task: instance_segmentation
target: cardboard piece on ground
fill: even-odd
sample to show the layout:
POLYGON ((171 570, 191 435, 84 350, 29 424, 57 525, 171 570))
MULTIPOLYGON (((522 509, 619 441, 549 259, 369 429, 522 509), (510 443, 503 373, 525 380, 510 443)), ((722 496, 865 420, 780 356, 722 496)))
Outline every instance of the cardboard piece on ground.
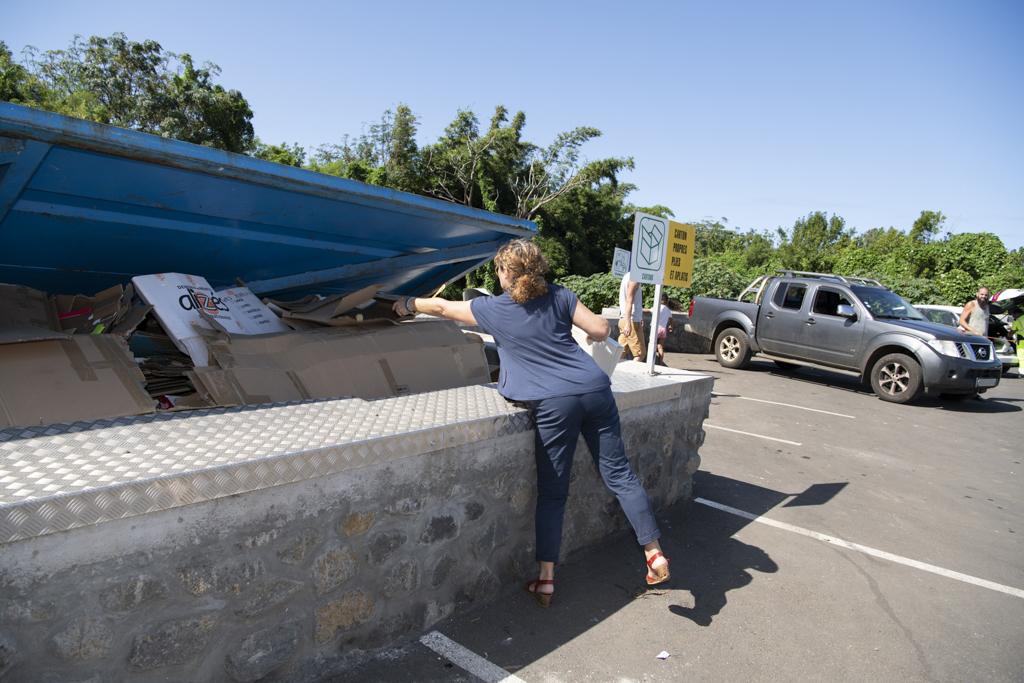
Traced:
POLYGON ((143 387, 144 377, 119 336, 97 334, 93 335, 77 335, 66 339, 29 342, 0 346, 0 429, 155 413, 153 402, 143 387))
POLYGON ((54 303, 49 300, 45 292, 17 285, 0 284, 0 325, 28 325, 60 332, 61 327, 54 303))
POLYGON ((623 347, 610 337, 600 342, 587 342, 587 333, 573 325, 572 335, 581 348, 594 359, 597 364, 607 375, 611 377, 620 359, 623 347))
POLYGON ((456 324, 449 321, 431 321, 370 328, 324 328, 255 337, 208 338, 210 353, 219 366, 196 368, 195 378, 218 405, 251 404, 348 396, 370 399, 487 383, 489 375, 482 344, 466 338, 456 324))

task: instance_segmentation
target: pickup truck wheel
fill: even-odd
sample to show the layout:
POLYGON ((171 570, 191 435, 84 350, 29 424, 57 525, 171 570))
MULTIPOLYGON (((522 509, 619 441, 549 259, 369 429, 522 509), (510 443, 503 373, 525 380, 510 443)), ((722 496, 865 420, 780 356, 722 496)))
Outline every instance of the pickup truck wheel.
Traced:
POLYGON ((748 335, 742 330, 738 328, 726 328, 719 333, 714 342, 715 355, 719 363, 724 367, 737 369, 745 367, 751 359, 751 353, 748 335))
POLYGON ((913 401, 920 397, 924 390, 923 376, 921 368, 918 362, 908 355, 900 353, 893 353, 880 358, 875 364, 871 372, 871 386, 878 397, 882 400, 901 404, 913 401))

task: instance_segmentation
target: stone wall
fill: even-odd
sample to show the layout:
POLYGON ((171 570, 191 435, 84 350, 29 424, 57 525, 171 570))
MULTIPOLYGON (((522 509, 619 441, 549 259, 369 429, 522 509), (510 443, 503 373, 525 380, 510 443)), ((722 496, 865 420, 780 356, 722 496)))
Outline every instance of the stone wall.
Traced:
MULTIPOLYGON (((535 576, 533 515, 536 491, 531 430, 320 477, 0 545, 0 679, 43 681, 310 681, 342 668, 347 652, 380 647, 413 631, 425 630, 464 606, 492 600, 505 585, 535 576)), ((658 511, 689 497, 713 381, 709 377, 690 376, 676 398, 620 411, 629 458, 658 511)), ((598 476, 581 439, 573 467, 571 493, 566 510, 562 556, 628 527, 628 522, 598 476)))

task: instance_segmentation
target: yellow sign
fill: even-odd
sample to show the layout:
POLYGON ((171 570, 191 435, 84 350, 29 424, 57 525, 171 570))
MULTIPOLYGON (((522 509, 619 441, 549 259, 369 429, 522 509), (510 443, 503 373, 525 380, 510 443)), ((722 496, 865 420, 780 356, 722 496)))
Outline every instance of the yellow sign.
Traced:
POLYGON ((663 284, 667 286, 686 288, 690 287, 693 268, 693 256, 695 241, 694 228, 690 225, 669 221, 669 226, 667 238, 667 256, 664 273, 663 284))

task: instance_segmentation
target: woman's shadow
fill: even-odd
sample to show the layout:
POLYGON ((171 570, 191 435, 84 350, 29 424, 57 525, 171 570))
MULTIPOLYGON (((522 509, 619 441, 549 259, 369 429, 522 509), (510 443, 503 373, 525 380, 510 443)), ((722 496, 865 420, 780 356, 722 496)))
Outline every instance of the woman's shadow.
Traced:
POLYGON ((752 582, 753 577, 749 570, 771 573, 778 571, 778 566, 765 551, 732 538, 719 540, 717 549, 709 554, 701 554, 701 559, 689 567, 672 567, 674 577, 678 577, 672 584, 673 591, 689 591, 693 598, 693 605, 671 604, 668 609, 673 613, 686 618, 701 626, 708 626, 726 605, 728 591, 744 587, 752 582))

